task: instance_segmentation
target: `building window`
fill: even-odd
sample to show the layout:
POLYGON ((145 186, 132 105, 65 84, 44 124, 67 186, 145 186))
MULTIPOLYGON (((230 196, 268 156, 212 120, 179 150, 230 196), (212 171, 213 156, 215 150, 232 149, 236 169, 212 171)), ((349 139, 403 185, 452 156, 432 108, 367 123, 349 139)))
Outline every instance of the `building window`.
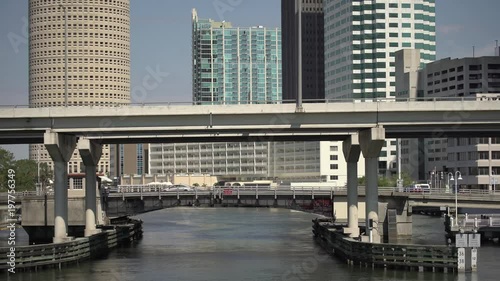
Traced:
POLYGON ((81 178, 73 178, 73 189, 79 189, 79 190, 83 189, 83 182, 81 178))
POLYGON ((333 152, 337 152, 338 150, 338 146, 330 146, 330 151, 333 152))
POLYGON ((469 65, 469 70, 471 71, 475 71, 482 70, 482 65, 469 65))
POLYGON ((330 164, 330 169, 333 170, 338 170, 338 164, 330 164))
POLYGON ((338 155, 330 155, 330 160, 333 161, 337 161, 338 159, 338 155))
POLYGON ((338 176, 334 175, 331 175, 330 178, 330 180, 338 180, 338 176))

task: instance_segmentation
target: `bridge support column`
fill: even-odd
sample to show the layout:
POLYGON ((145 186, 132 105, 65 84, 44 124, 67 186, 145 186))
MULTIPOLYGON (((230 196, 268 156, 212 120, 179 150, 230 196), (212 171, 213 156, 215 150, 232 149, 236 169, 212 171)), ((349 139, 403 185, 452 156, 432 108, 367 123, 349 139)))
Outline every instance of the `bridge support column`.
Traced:
POLYGON ((77 145, 80 154, 85 167, 86 178, 85 193, 85 238, 100 232, 101 231, 96 229, 97 198, 96 193, 96 167, 102 155, 102 146, 95 141, 91 141, 85 138, 80 138, 77 145))
POLYGON ((76 139, 74 136, 70 136, 47 131, 44 135, 44 144, 49 154, 54 162, 54 175, 55 179, 54 186, 54 234, 53 243, 61 243, 70 240, 68 236, 68 175, 67 171, 68 167, 68 162, 72 155, 76 145, 76 139))
POLYGON ((360 144, 363 155, 365 159, 365 174, 366 182, 365 186, 366 214, 365 216, 366 220, 366 234, 371 238, 373 243, 380 243, 383 226, 379 225, 378 204, 378 159, 385 140, 385 129, 382 127, 378 127, 360 132, 360 144), (374 224, 370 227, 370 221, 374 224))
POLYGON ((349 235, 351 237, 359 237, 360 232, 359 230, 358 207, 358 163, 361 150, 359 142, 359 134, 355 134, 343 142, 343 151, 345 159, 347 163, 347 191, 348 223, 348 227, 344 229, 344 233, 349 235))

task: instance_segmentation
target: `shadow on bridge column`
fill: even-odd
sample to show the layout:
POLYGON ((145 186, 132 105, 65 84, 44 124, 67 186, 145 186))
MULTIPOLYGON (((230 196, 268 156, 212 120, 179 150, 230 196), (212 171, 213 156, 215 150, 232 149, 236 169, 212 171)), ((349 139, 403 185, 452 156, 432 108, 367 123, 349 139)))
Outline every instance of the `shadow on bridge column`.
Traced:
POLYGON ((378 127, 365 130, 360 132, 360 144, 363 155, 365 159, 365 174, 366 182, 365 186, 366 214, 366 233, 368 237, 372 237, 372 242, 377 243, 381 242, 382 225, 379 225, 378 202, 379 202, 378 195, 378 159, 385 140, 385 129, 382 127, 378 127), (373 229, 370 229, 370 219, 373 223, 373 229))
POLYGON ((65 135, 47 131, 44 135, 44 144, 49 154, 54 162, 54 175, 55 179, 54 188, 54 213, 55 217, 54 222, 54 234, 53 243, 61 243, 71 239, 68 236, 68 187, 67 185, 68 181, 67 166, 70 159, 76 146, 76 138, 73 136, 65 135))
POLYGON ((343 151, 345 159, 347 163, 347 201, 348 223, 348 227, 344 229, 344 233, 349 235, 351 237, 359 237, 360 233, 359 228, 358 203, 358 163, 360 155, 361 148, 359 142, 359 134, 355 134, 343 142, 343 151))
POLYGON ((87 237, 100 232, 96 227, 96 220, 97 206, 96 202, 97 198, 96 193, 96 167, 102 155, 102 145, 94 141, 84 138, 80 138, 78 142, 78 149, 85 167, 86 178, 85 191, 85 237, 87 237))

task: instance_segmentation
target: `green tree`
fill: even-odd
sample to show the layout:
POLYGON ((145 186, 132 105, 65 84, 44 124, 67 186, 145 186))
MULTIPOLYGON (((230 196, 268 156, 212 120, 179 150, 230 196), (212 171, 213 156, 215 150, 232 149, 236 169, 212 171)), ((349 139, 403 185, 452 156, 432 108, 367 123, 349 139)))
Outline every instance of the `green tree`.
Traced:
MULTIPOLYGON (((7 192, 8 170, 11 169, 15 170, 16 191, 35 191, 38 180, 38 170, 37 163, 32 160, 14 160, 14 155, 10 151, 0 148, 0 192, 7 192)), ((49 186, 49 180, 53 178, 53 172, 46 163, 40 163, 40 181, 43 187, 49 186)))
POLYGON ((40 163, 40 182, 44 191, 47 186, 51 185, 49 181, 49 180, 53 180, 53 172, 50 168, 47 163, 40 163))
MULTIPOLYGON (((396 187, 397 185, 397 181, 398 177, 396 174, 395 176, 389 177, 379 177, 378 180, 378 186, 381 187, 396 187)), ((407 186, 414 182, 410 175, 406 173, 402 173, 403 185, 407 186)), ((366 178, 364 176, 359 178, 358 179, 358 184, 361 186, 365 186, 366 182, 366 178)))
POLYGON ((24 160, 19 160, 15 161, 14 165, 16 173, 16 191, 36 191, 37 173, 37 163, 32 160, 22 159, 24 160))
POLYGON ((7 189, 8 174, 8 170, 14 168, 14 164, 15 162, 13 153, 2 148, 0 148, 0 190, 4 193, 7 189))
POLYGON ((392 176, 391 178, 385 177, 379 177, 378 180, 378 186, 381 187, 395 187, 395 180, 392 176))
POLYGON ((366 180, 365 176, 358 178, 358 185, 363 186, 365 185, 366 181, 366 180))

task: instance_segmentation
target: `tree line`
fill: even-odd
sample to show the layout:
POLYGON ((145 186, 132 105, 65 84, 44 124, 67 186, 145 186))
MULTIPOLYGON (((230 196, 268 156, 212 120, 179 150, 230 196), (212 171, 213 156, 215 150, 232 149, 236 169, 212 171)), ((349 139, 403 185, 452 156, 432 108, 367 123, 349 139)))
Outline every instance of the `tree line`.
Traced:
MULTIPOLYGON (((15 170, 15 189, 17 192, 24 191, 35 191, 38 180, 38 170, 37 161, 25 159, 19 160, 15 160, 13 153, 0 147, 0 192, 5 192, 9 189, 7 183, 9 179, 8 174, 9 169, 15 170)), ((53 177, 53 172, 46 163, 40 163, 40 179, 41 187, 44 188, 50 185, 50 181, 53 177)))

